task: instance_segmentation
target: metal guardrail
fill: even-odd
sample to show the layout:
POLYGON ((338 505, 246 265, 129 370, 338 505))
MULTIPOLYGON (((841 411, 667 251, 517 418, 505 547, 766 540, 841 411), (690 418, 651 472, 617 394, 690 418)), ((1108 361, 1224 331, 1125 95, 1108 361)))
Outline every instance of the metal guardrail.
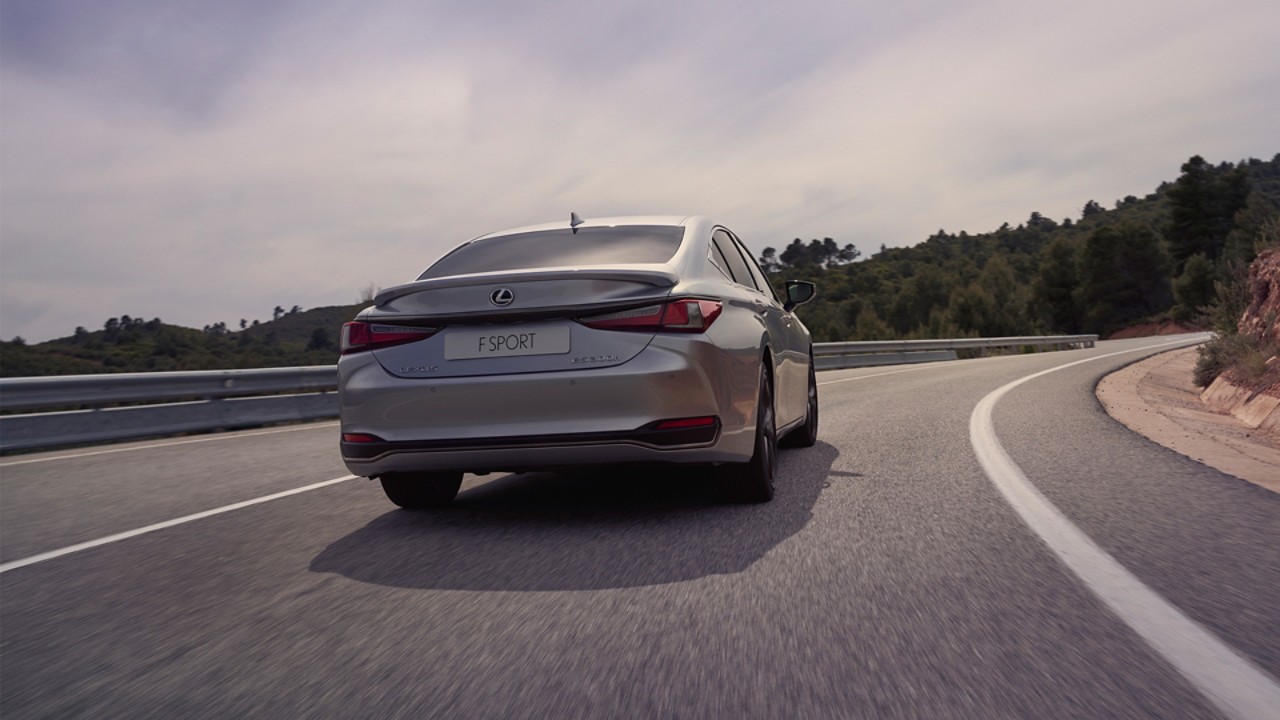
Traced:
POLYGON ((281 392, 322 391, 337 390, 336 366, 301 367, 231 370, 130 373, 12 378, 0 379, 0 411, 22 410, 85 405, 101 405, 124 402, 148 402, 189 398, 211 399, 281 392))
POLYGON ((1012 348, 1059 349, 1094 346, 1098 335, 1084 335, 1042 336, 1022 336, 987 338, 976 338, 818 343, 814 345, 815 365, 820 370, 950 360, 957 359, 956 350, 1012 348))
POLYGON ((0 379, 0 411, 43 411, 0 416, 0 451, 35 449, 194 432, 257 426, 271 423, 332 418, 338 415, 336 366, 204 371, 108 374, 0 379), (162 403, 106 407, 118 403, 162 403))
POLYGON ((821 355, 815 345, 815 367, 818 371, 864 367, 920 363, 956 360, 958 355, 954 350, 916 351, 889 353, 878 352, 861 354, 821 355))
POLYGON ((984 349, 989 348, 1050 347, 1058 348, 1075 347, 1093 347, 1098 338, 1097 334, 1083 335, 1037 336, 1019 336, 988 338, 972 338, 853 342, 819 343, 814 345, 814 356, 898 352, 903 353, 934 350, 984 349))
MULTIPOLYGON (((338 414, 336 365, 262 369, 110 374, 0 379, 0 411, 43 411, 0 416, 0 451, 26 450, 212 430, 251 427, 270 423, 331 418, 338 414), (161 403, 106 407, 118 403, 161 403)), ((956 350, 983 348, 1040 348, 1093 347, 1097 335, 1077 335, 868 342, 815 343, 815 363, 820 370, 956 359, 956 350)))

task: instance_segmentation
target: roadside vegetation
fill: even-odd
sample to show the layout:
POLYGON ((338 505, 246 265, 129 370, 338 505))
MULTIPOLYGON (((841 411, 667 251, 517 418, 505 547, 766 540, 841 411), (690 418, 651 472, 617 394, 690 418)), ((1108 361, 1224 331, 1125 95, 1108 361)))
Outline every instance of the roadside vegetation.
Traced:
POLYGON ((1259 256, 1252 265, 1233 264, 1226 280, 1216 283, 1216 299, 1206 309, 1203 317, 1207 327, 1216 333, 1215 338, 1201 348, 1195 371, 1195 382, 1205 388, 1225 372, 1235 384, 1257 391, 1280 385, 1280 293, 1280 219, 1273 219, 1265 225, 1257 239, 1259 256))
MULTIPOLYGON (((820 295, 797 311, 818 342, 1050 334, 1096 333, 1105 336, 1136 324, 1156 323, 1177 329, 1213 328, 1224 338, 1209 351, 1203 376, 1210 377, 1236 362, 1257 364, 1246 340, 1230 339, 1226 328, 1238 320, 1249 262, 1274 240, 1280 219, 1280 154, 1267 161, 1251 159, 1214 165, 1196 155, 1181 166, 1181 174, 1143 197, 1125 196, 1108 209, 1092 199, 1083 205, 1079 217, 1056 220, 1032 211, 1025 221, 980 234, 938 232, 913 247, 881 248, 868 257, 852 242, 797 238, 781 248, 765 247, 759 260, 780 289, 787 279, 816 280, 820 295)), ((315 365, 336 362, 339 327, 368 303, 373 288, 364 289, 361 303, 308 310, 275 308, 269 321, 218 322, 198 330, 130 316, 109 317, 100 329, 77 328, 70 336, 31 346, 19 339, 0 343, 0 376, 315 365)))

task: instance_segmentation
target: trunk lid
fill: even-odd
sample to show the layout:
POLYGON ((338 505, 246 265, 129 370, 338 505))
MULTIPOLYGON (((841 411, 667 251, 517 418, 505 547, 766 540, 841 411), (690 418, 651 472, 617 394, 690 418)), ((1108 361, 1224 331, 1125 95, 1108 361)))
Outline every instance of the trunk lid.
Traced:
POLYGON ((530 372, 548 372, 608 367, 622 364, 643 350, 654 336, 650 333, 604 331, 585 327, 573 319, 666 300, 679 278, 667 268, 589 269, 552 269, 474 274, 416 281, 380 292, 361 319, 373 323, 440 328, 437 333, 421 341, 374 350, 373 355, 388 372, 398 377, 427 379, 530 372))
POLYGON ((669 269, 555 269, 486 273, 421 280, 383 290, 374 298, 375 306, 368 313, 370 320, 396 322, 407 320, 469 321, 490 322, 536 317, 553 317, 567 313, 592 312, 599 307, 603 313, 611 308, 665 298, 679 278, 669 269), (505 288, 511 296, 495 300, 494 295, 505 288))

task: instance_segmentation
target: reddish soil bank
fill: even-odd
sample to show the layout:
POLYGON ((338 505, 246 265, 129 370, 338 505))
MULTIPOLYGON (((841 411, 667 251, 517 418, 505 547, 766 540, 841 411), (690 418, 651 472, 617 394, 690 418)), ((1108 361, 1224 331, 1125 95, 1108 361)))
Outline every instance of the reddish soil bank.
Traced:
POLYGON ((1117 331, 1103 339, 1111 340, 1153 336, 1180 334, 1198 332, 1198 328, 1192 328, 1182 325, 1171 320, 1167 320, 1156 323, 1147 323, 1130 326, 1117 331))

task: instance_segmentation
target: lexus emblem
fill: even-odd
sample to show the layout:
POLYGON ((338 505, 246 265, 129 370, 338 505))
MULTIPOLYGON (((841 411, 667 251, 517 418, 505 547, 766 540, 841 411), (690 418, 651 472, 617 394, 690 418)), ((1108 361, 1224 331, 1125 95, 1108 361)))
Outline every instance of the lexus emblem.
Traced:
POLYGON ((508 288, 497 288, 490 295, 490 300, 493 305, 503 307, 511 304, 514 300, 514 294, 512 290, 508 288))

